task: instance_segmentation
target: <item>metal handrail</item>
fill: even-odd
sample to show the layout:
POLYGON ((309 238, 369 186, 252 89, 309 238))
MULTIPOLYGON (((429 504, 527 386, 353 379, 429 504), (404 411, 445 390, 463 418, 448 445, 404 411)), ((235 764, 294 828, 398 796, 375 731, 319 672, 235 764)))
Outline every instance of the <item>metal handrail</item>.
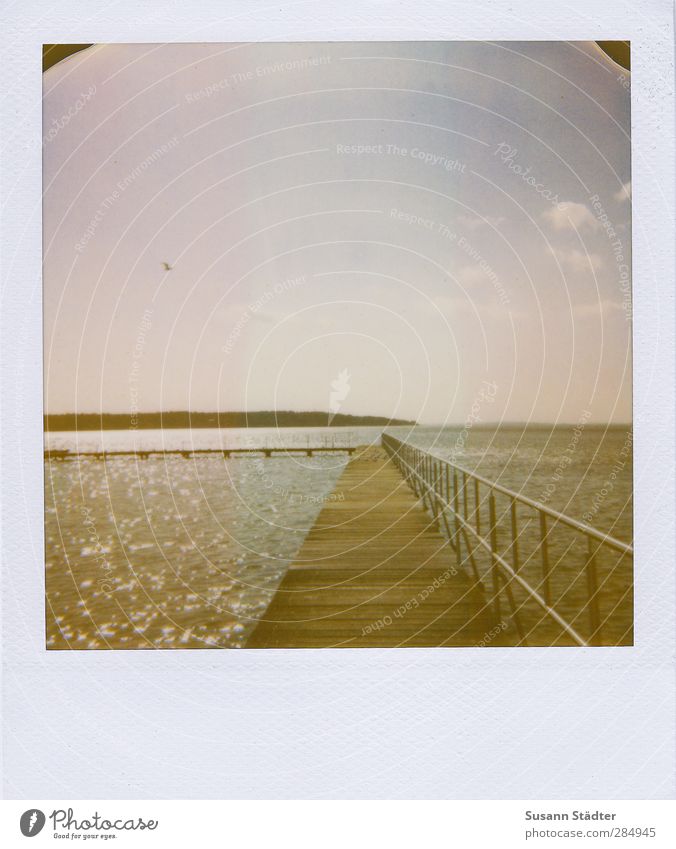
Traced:
POLYGON ((497 483, 433 453, 410 445, 388 434, 383 433, 381 437, 384 445, 385 440, 391 440, 423 452, 427 454, 434 459, 450 465, 460 473, 464 474, 494 490, 549 516, 560 522, 617 550, 627 554, 633 554, 632 546, 599 531, 524 495, 497 483))
POLYGON ((470 543, 469 537, 490 556, 496 617, 500 616, 500 597, 503 591, 507 595, 522 641, 526 642, 511 593, 511 584, 515 583, 554 621, 579 645, 586 646, 600 641, 601 627, 598 599, 599 591, 596 569, 596 554, 604 545, 624 555, 634 554, 631 546, 585 525, 563 514, 434 454, 383 432, 381 439, 383 446, 424 504, 427 500, 435 519, 446 531, 451 547, 455 549, 459 566, 462 562, 461 541, 463 537, 476 578, 480 580, 470 543), (586 536, 588 546, 586 568, 591 637, 587 641, 554 607, 551 600, 550 578, 548 517, 586 536), (542 563, 542 594, 532 587, 519 573, 518 521, 516 507, 518 502, 538 512, 540 537, 538 548, 542 563), (495 499, 496 492, 510 499, 511 545, 512 565, 498 550, 495 499), (488 487, 489 537, 482 536, 479 491, 480 486, 488 487), (468 519, 467 480, 473 480, 476 528, 468 519), (449 524, 447 513, 451 514, 453 528, 449 524), (458 485, 458 476, 462 476, 462 487, 458 485), (592 540, 598 544, 594 551, 592 540))

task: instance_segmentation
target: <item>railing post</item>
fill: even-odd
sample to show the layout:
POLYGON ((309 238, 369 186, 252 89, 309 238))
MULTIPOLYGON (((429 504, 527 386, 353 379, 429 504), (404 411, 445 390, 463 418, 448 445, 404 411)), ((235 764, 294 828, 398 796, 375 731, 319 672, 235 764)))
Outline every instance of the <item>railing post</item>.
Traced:
POLYGON ((461 569, 461 543, 459 531, 460 527, 458 508, 458 480, 457 471, 454 466, 453 471, 453 503, 454 525, 454 538, 457 560, 458 569, 461 569))
POLYGON ((442 460, 438 460, 438 475, 436 484, 438 515, 439 513, 439 530, 441 531, 441 526, 444 519, 443 500, 443 475, 444 465, 442 460))
POLYGON ((474 477, 475 508, 475 522, 477 534, 480 535, 481 533, 481 524, 480 503, 479 480, 474 477))
POLYGON ((417 457, 417 452, 413 448, 412 453, 411 466, 412 480, 414 484, 414 492, 419 499, 420 493, 418 476, 417 457))
POLYGON ((442 502, 440 506, 441 516, 443 520, 447 538, 452 547, 454 547, 452 536, 448 520, 448 507, 449 499, 448 495, 449 483, 449 465, 445 462, 441 462, 440 489, 440 498, 442 502))
POLYGON ((547 534, 548 533, 547 526, 546 514, 542 512, 539 513, 540 533, 540 546, 543 580, 543 593, 546 604, 551 607, 552 603, 550 581, 550 569, 548 545, 547 534))
POLYGON ((519 559, 518 534, 517 509, 516 501, 513 497, 510 503, 511 532, 512 540, 512 559, 514 571, 518 573, 520 564, 519 559))
POLYGON ((421 472, 422 480, 422 484, 424 488, 425 494, 427 495, 428 468, 429 464, 429 458, 425 453, 422 458, 422 468, 421 472))
POLYGON ((586 567, 590 627, 591 631, 589 641, 593 645, 598 645, 601 637, 601 620, 599 608, 598 589, 598 583, 596 565, 596 558, 591 537, 587 537, 587 541, 588 555, 586 567))
POLYGON ((434 495, 434 459, 430 456, 428 459, 428 472, 427 477, 428 493, 430 497, 430 506, 434 517, 436 518, 436 507, 434 495))
POLYGON ((423 481, 424 491, 429 503, 429 509, 434 511, 434 502, 433 497, 430 492, 431 486, 431 472, 432 458, 426 453, 423 463, 423 481))
POLYGON ((494 609, 496 620, 500 621, 501 612, 500 595, 500 578, 497 563, 495 557, 498 548, 497 539, 496 511, 495 504, 495 497, 492 489, 489 494, 489 515, 490 537, 491 561, 491 569, 494 597, 494 609))
MULTIPOLYGON (((447 463, 445 468, 446 468, 444 492, 444 499, 446 504, 449 505, 447 509, 452 511, 451 490, 451 476, 450 472, 451 468, 447 463)), ((447 521, 446 525, 449 541, 452 548, 455 549, 456 545, 454 535, 447 521)))
POLYGON ((462 480, 463 502, 463 516, 466 523, 468 519, 468 507, 467 484, 467 476, 465 470, 462 473, 462 480))
POLYGON ((440 515, 440 531, 441 529, 441 520, 444 516, 444 510, 443 506, 444 498, 444 468, 445 468, 443 460, 439 459, 439 471, 437 493, 438 491, 438 503, 440 515))

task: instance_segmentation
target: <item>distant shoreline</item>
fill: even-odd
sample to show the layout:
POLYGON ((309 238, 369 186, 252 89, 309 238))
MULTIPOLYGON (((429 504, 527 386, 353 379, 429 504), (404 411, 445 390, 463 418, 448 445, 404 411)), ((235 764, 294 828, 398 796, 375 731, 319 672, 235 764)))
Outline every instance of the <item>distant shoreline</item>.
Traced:
MULTIPOLYGON (((136 413, 134 419, 126 413, 82 413, 48 414, 44 416, 44 432, 58 432, 124 430, 226 428, 361 427, 376 427, 419 426, 415 420, 391 419, 381 416, 360 416, 338 413, 330 421, 328 412, 314 411, 301 412, 289 411, 269 411, 214 413, 179 411, 136 413)), ((574 422, 505 422, 479 422, 474 424, 473 430, 522 429, 549 429, 576 426, 574 422)), ((588 422, 585 428, 632 429, 632 422, 588 422)), ((424 424, 428 428, 438 428, 463 429, 463 423, 424 424)))
POLYGON ((358 416, 338 413, 331 417, 328 412, 314 411, 301 412, 289 411, 269 411, 212 413, 180 411, 137 413, 133 416, 125 413, 82 413, 48 414, 44 416, 44 432, 72 431, 131 430, 209 428, 257 428, 318 427, 415 426, 416 422, 412 420, 395 419, 379 416, 358 416))

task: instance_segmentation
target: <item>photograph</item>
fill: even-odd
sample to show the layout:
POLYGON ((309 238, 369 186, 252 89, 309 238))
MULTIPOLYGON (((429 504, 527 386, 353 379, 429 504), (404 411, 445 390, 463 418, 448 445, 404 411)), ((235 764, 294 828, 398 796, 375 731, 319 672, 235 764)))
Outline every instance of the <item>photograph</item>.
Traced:
POLYGON ((628 647, 634 646, 631 72, 629 41, 430 40, 185 42, 44 44, 42 76, 42 288, 44 416, 44 647, 48 652, 249 649, 628 647))

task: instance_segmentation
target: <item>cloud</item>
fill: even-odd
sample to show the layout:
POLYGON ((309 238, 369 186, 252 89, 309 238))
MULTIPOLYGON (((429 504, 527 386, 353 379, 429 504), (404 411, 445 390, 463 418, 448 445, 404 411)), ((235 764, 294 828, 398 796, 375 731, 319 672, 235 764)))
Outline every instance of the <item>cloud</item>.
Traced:
POLYGON ((550 248, 551 252, 558 261, 560 265, 567 267, 574 271, 598 271, 603 265, 603 260, 598 254, 592 253, 587 253, 574 248, 568 249, 550 248))
POLYGON ((631 180, 622 185, 621 189, 612 196, 617 202, 622 202, 630 200, 631 196, 631 180))
POLYGON ((599 222, 587 206, 581 203, 567 202, 553 207, 542 215, 552 224, 556 230, 566 230, 577 229, 587 226, 595 230, 601 226, 599 222))

